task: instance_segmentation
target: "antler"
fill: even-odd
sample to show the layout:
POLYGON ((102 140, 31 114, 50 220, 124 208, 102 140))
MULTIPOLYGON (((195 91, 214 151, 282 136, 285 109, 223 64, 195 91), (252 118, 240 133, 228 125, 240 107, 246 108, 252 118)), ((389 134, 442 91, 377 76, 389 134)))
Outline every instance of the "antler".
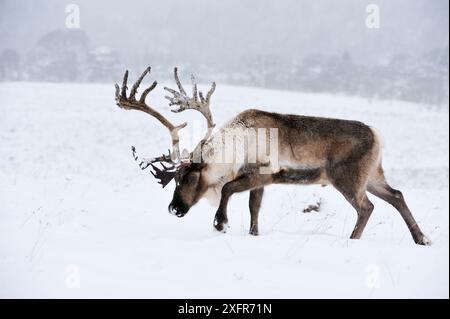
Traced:
MULTIPOLYGON (((178 164, 172 161, 171 156, 170 149, 168 155, 163 155, 159 157, 149 159, 143 158, 139 163, 139 167, 143 170, 150 166, 151 166, 154 171, 150 171, 154 177, 159 180, 158 183, 162 185, 163 189, 175 176, 178 168, 178 164), (158 168, 157 166, 153 165, 155 163, 160 163, 162 169, 158 168), (163 164, 164 162, 170 164, 170 167, 163 164)), ((133 157, 138 163, 139 158, 136 153, 136 150, 134 146, 131 147, 132 151, 133 157)))
POLYGON ((179 90, 179 92, 168 87, 164 87, 165 90, 173 94, 173 97, 165 96, 170 102, 169 106, 178 105, 178 109, 172 109, 171 112, 178 113, 190 109, 198 111, 204 116, 207 122, 208 127, 207 132, 204 137, 201 141, 201 145, 209 139, 215 126, 209 106, 211 97, 215 90, 216 86, 215 82, 213 82, 210 89, 207 94, 205 98, 202 92, 197 90, 197 84, 194 75, 191 75, 191 79, 193 88, 192 98, 188 96, 181 83, 178 76, 178 70, 176 66, 174 69, 174 74, 175 80, 179 90))
POLYGON ((168 150, 168 155, 163 154, 162 156, 151 158, 144 158, 139 161, 139 156, 136 154, 136 150, 134 146, 131 147, 133 157, 136 162, 139 162, 138 166, 143 170, 144 170, 149 166, 154 163, 158 163, 159 162, 165 169, 165 167, 162 163, 163 161, 164 162, 169 164, 174 167, 178 164, 172 160, 172 158, 170 150, 168 150))
MULTIPOLYGON (((151 72, 151 68, 149 66, 137 80, 132 87, 128 98, 126 92, 128 88, 127 86, 128 76, 128 69, 125 73, 123 79, 122 87, 120 88, 118 84, 115 84, 115 94, 116 104, 120 107, 127 110, 136 110, 144 112, 154 117, 170 131, 172 141, 173 149, 172 155, 163 155, 164 159, 168 157, 174 162, 179 162, 181 159, 179 148, 179 138, 178 131, 186 126, 188 123, 183 123, 177 126, 174 125, 158 112, 145 103, 146 96, 156 87, 157 83, 155 80, 151 86, 144 90, 139 100, 136 100, 136 96, 137 90, 145 76, 151 72)), ((159 162, 156 157, 154 162, 159 162)))

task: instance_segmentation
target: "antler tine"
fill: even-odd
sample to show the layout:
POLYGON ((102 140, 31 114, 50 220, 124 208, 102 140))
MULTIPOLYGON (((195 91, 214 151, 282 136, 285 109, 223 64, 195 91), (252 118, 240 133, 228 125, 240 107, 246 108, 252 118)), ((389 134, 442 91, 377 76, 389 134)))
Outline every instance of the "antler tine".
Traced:
POLYGON ((217 83, 213 82, 210 89, 207 94, 206 99, 204 97, 203 92, 200 91, 199 94, 201 102, 209 105, 210 101, 210 99, 215 90, 216 86, 216 84, 217 83))
POLYGON ((174 74, 175 80, 181 94, 186 95, 186 93, 182 85, 178 76, 178 69, 176 66, 174 69, 174 74))
POLYGON ((147 74, 151 72, 151 67, 147 67, 141 75, 137 80, 132 87, 132 88, 130 92, 130 98, 131 100, 135 100, 135 95, 137 91, 137 90, 141 83, 143 79, 147 74))
POLYGON ((120 88, 118 84, 116 82, 115 84, 115 97, 116 103, 118 103, 120 91, 120 88))
POLYGON ((217 83, 213 82, 210 89, 207 94, 206 100, 209 106, 210 100, 210 99, 215 90, 216 86, 216 84, 217 83))
POLYGON ((146 95, 147 97, 148 93, 152 91, 157 85, 157 81, 154 81, 151 86, 144 90, 141 96, 140 101, 141 103, 145 103, 146 95))
POLYGON ((206 103, 206 101, 203 95, 203 92, 201 91, 199 91, 199 95, 201 103, 206 103))
POLYGON ((123 98, 126 98, 127 83, 129 72, 127 69, 124 74, 122 86, 122 89, 121 94, 123 98))
POLYGON ((192 73, 191 76, 191 80, 193 88, 193 97, 196 102, 198 100, 197 95, 197 85, 195 77, 192 73))
POLYGON ((164 162, 160 162, 160 164, 163 168, 165 170, 173 170, 173 169, 177 167, 174 165, 167 166, 162 163, 164 162))

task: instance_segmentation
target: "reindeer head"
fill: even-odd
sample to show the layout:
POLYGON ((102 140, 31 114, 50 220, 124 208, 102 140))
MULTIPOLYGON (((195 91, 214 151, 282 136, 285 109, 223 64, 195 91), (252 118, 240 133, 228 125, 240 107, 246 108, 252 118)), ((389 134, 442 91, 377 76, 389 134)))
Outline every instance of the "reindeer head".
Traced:
POLYGON ((134 159, 139 162, 140 168, 144 170, 150 166, 153 170, 152 174, 164 188, 174 178, 176 185, 172 200, 168 208, 170 213, 180 217, 184 216, 192 206, 196 204, 206 191, 207 186, 202 178, 202 172, 206 166, 202 161, 201 153, 203 144, 210 138, 214 125, 209 106, 211 96, 215 89, 215 82, 205 97, 197 88, 195 77, 191 76, 193 88, 192 98, 188 96, 178 77, 177 68, 174 69, 174 75, 179 91, 165 87, 164 89, 174 96, 165 96, 170 101, 169 106, 175 105, 179 107, 170 111, 179 113, 189 109, 198 111, 206 118, 208 128, 207 132, 195 149, 195 153, 201 156, 194 156, 194 152, 186 152, 180 153, 178 131, 188 125, 185 123, 175 126, 158 112, 145 103, 147 94, 157 86, 156 81, 143 92, 139 100, 135 97, 137 90, 143 79, 151 71, 150 67, 145 70, 132 87, 128 98, 126 93, 127 89, 128 71, 126 71, 123 80, 122 89, 116 83, 116 104, 120 107, 127 110, 132 109, 142 111, 154 117, 169 130, 172 141, 173 151, 158 157, 139 160, 134 147, 132 149, 134 159))

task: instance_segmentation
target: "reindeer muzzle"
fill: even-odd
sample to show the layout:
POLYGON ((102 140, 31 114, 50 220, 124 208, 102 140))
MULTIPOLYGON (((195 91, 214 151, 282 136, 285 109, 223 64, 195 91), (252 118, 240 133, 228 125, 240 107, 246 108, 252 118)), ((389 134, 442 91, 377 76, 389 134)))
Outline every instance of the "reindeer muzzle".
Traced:
POLYGON ((180 218, 184 216, 187 212, 178 207, 171 204, 170 204, 168 208, 169 213, 176 216, 180 218))

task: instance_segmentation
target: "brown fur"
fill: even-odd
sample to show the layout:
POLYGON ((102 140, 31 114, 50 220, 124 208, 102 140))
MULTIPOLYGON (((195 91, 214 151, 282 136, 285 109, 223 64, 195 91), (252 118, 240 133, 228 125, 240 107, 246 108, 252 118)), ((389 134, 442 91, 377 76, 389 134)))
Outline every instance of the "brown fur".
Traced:
MULTIPOLYGON (((374 208, 367 196, 367 191, 390 203, 400 212, 417 244, 429 244, 429 240, 423 234, 415 221, 400 192, 393 189, 386 182, 381 164, 381 144, 377 135, 370 127, 360 122, 335 119, 273 113, 252 109, 241 113, 225 126, 219 133, 228 128, 278 128, 279 167, 273 169, 272 174, 260 174, 259 169, 264 163, 264 158, 258 158, 256 163, 204 164, 192 168, 181 176, 171 205, 182 205, 185 214, 190 207, 212 190, 220 191, 220 203, 214 219, 214 227, 220 231, 225 231, 227 226, 227 205, 231 196, 236 192, 250 191, 249 205, 251 216, 250 234, 258 235, 258 215, 263 195, 264 186, 272 184, 332 184, 357 211, 357 220, 351 238, 356 239, 360 238, 374 208)), ((214 137, 203 146, 209 151, 204 154, 215 154, 221 146, 220 142, 214 145, 214 137)))

